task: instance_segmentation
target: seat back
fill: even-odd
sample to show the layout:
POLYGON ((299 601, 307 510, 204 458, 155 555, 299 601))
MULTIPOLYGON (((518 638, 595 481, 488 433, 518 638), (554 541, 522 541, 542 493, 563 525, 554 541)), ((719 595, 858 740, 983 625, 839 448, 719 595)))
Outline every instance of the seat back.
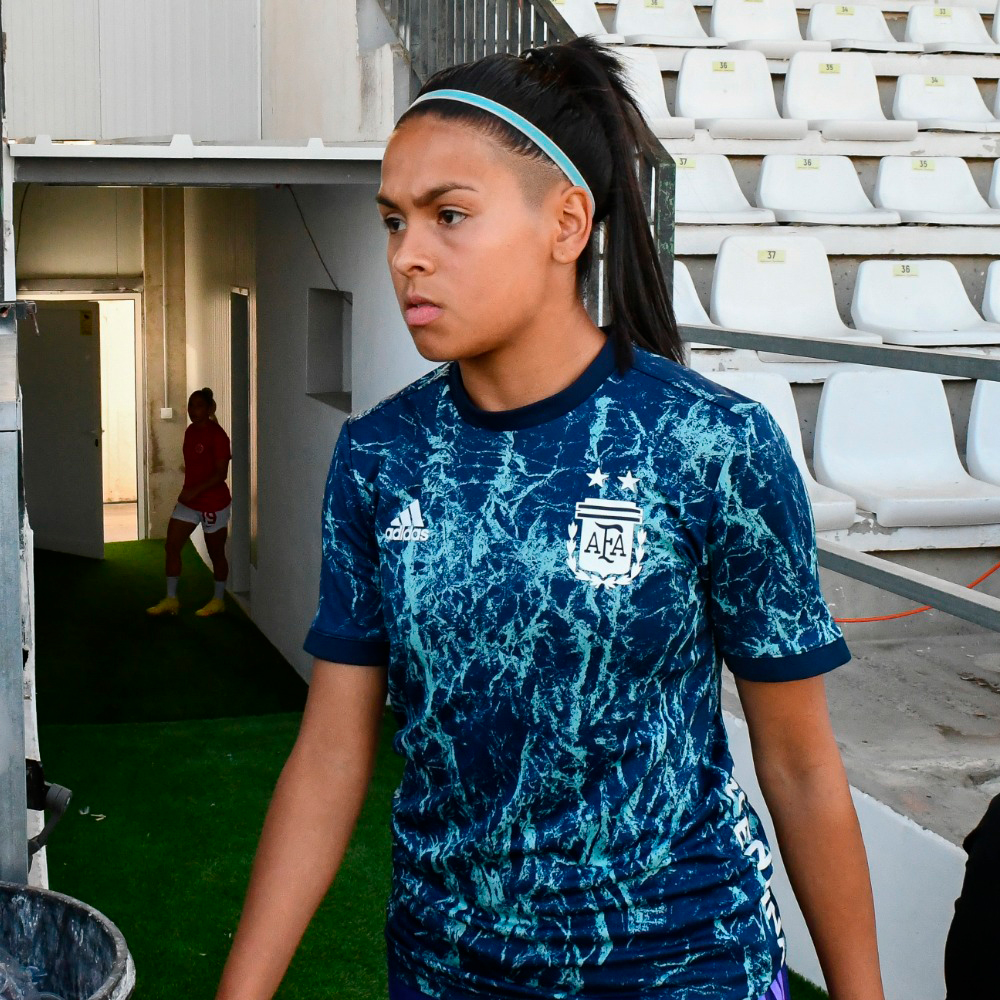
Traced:
POLYGON ((677 153, 675 157, 676 168, 675 210, 679 212, 736 212, 749 210, 750 206, 740 187, 728 158, 722 154, 709 154, 687 155, 677 153))
POLYGON ((1000 208, 1000 158, 994 161, 987 201, 992 208, 1000 208))
POLYGON ((684 55, 677 81, 676 96, 676 111, 679 116, 700 119, 725 118, 748 119, 777 119, 778 115, 771 78, 764 55, 757 51, 723 51, 690 50, 684 55))
POLYGON ((805 156, 790 154, 768 154, 763 159, 758 179, 756 202, 761 207, 788 211, 803 210, 852 213, 872 211, 872 206, 864 191, 850 157, 831 155, 805 156))
POLYGON ((894 43, 895 39, 890 32, 882 12, 878 7, 866 5, 852 6, 823 2, 814 5, 811 10, 807 24, 806 37, 811 40, 832 41, 844 39, 894 43))
POLYGON ((872 62, 866 54, 857 52, 797 52, 791 58, 785 80, 782 117, 810 120, 822 120, 885 121, 872 62))
POLYGON ((926 44, 943 44, 958 42, 990 45, 991 40, 980 15, 972 6, 939 6, 935 4, 915 3, 910 9, 907 17, 904 36, 905 40, 926 44))
POLYGON ((692 277, 686 265, 675 258, 673 265, 673 280, 672 303, 677 324, 697 326, 711 326, 711 321, 701 302, 694 285, 692 277))
POLYGON ((648 120, 652 120, 671 117, 667 105, 661 72, 654 54, 647 49, 621 46, 615 48, 615 52, 621 59, 634 95, 641 111, 648 120))
POLYGON ((966 458, 969 472, 977 478, 1000 486, 1000 417, 1000 382, 979 379, 976 385, 969 417, 966 451, 966 458))
POLYGON ((831 484, 864 482, 902 487, 964 478, 964 471, 958 455, 947 398, 940 377, 930 373, 881 369, 869 371, 839 371, 827 378, 820 399, 813 444, 813 461, 819 481, 831 484))
POLYGON ((993 122, 994 118, 985 103, 974 78, 970 76, 951 75, 899 74, 893 104, 893 117, 898 120, 908 120, 941 119, 968 122, 993 122))
POLYGON ((989 207, 979 192, 968 165, 961 157, 929 157, 887 156, 880 160, 874 191, 875 204, 881 207, 904 211, 939 211, 943 213, 972 213, 988 211, 989 207))
POLYGON ((728 41, 759 39, 801 41, 801 37, 794 0, 714 0, 711 16, 711 33, 728 41))
POLYGON ((795 462, 807 483, 812 478, 805 459, 798 414, 790 383, 783 377, 775 373, 726 371, 707 373, 712 380, 765 406, 775 420, 787 439, 795 462))
POLYGON ((552 0, 558 12, 569 25, 577 35, 603 35, 607 33, 593 0, 552 0))
POLYGON ((985 319, 991 322, 1000 323, 1000 261, 994 260, 990 264, 987 270, 983 301, 983 312, 985 319))
POLYGON ((658 35, 677 38, 697 38, 706 37, 706 33, 690 0, 619 0, 614 21, 614 32, 625 35, 658 35))
POLYGON ((815 334, 829 336, 844 326, 836 305, 832 278, 823 244, 815 237, 782 237, 763 235, 728 237, 722 241, 716 261, 711 297, 710 314, 715 323, 728 327, 795 335, 815 334))
POLYGON ((993 16, 991 37, 993 41, 1000 43, 1000 0, 998 0, 993 16))
POLYGON ((850 310, 856 326, 863 327, 936 331, 965 329, 981 323, 982 319, 969 299, 955 265, 948 260, 865 260, 859 266, 850 310))

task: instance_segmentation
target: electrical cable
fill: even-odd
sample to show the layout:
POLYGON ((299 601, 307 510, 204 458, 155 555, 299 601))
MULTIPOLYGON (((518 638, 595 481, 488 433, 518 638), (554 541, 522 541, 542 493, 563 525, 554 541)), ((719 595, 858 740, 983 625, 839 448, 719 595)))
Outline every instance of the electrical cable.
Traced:
MULTIPOLYGON (((923 606, 918 608, 902 612, 886 615, 866 617, 840 618, 833 618, 838 624, 847 623, 861 623, 891 620, 910 616, 931 610, 931 606, 923 606)), ((966 585, 966 589, 972 589, 1000 568, 1000 562, 998 562, 970 584, 966 585)))
POLYGON ((31 182, 26 184, 22 197, 15 236, 15 255, 18 251, 21 237, 21 228, 24 214, 25 206, 29 193, 33 186, 31 182))
POLYGON ((306 232, 313 246, 317 256, 334 289, 339 292, 340 288, 334 279, 329 268, 324 260, 317 243, 307 222, 300 204, 292 185, 284 185, 291 195, 297 209, 306 232))

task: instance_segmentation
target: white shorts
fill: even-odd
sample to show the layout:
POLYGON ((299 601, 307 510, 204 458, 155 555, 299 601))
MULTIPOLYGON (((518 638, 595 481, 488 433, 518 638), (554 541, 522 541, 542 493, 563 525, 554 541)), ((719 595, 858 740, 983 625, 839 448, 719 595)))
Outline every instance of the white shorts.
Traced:
POLYGON ((231 518, 231 504, 218 512, 204 512, 193 509, 181 503, 177 503, 172 513, 171 518, 201 526, 205 534, 213 533, 227 527, 231 518))

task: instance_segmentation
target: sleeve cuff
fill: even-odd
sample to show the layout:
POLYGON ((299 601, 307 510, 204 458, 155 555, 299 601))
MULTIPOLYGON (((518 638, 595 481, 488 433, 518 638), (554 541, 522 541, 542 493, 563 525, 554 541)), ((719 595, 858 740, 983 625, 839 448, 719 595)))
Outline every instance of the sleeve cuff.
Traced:
POLYGON ((363 666, 386 666, 389 659, 389 643, 385 641, 350 639, 330 635, 311 628, 303 646, 305 651, 320 659, 332 662, 363 666))
POLYGON ((735 675, 752 681, 775 682, 803 679, 823 674, 850 661, 851 655, 843 636, 830 643, 814 649, 783 656, 747 657, 723 653, 723 657, 728 667, 735 675))

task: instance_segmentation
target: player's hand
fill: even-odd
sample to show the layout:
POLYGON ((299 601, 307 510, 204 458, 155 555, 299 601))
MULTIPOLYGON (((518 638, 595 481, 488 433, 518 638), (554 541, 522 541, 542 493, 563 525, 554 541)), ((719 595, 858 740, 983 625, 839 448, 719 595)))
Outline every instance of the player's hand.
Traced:
POLYGON ((185 505, 195 498, 196 492, 189 488, 185 488, 180 493, 178 497, 178 502, 185 505))

